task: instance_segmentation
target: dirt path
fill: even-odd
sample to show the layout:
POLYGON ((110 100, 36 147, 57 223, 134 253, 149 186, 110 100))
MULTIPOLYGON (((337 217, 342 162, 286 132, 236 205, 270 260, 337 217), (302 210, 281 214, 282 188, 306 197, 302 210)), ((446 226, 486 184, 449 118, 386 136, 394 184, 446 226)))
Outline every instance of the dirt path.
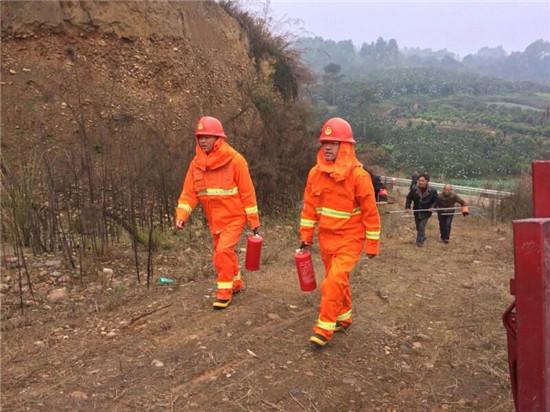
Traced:
MULTIPOLYGON (((430 221, 426 248, 417 249, 413 242, 412 221, 384 215, 383 255, 366 263, 353 275, 354 325, 347 335, 338 335, 324 351, 311 350, 306 342, 317 314, 319 293, 301 294, 293 268, 292 251, 296 244, 291 227, 271 227, 268 233, 263 271, 246 276, 247 288, 227 311, 216 312, 211 309, 212 279, 202 279, 170 287, 157 287, 148 292, 142 287, 130 288, 119 300, 108 305, 98 295, 99 306, 84 311, 72 301, 54 305, 35 305, 21 317, 5 298, 2 321, 2 411, 340 411, 511 411, 505 344, 505 333, 499 317, 510 299, 507 291, 508 279, 513 276, 510 228, 489 226, 484 220, 456 219, 451 245, 436 242, 436 217, 430 221)), ((318 278, 323 274, 317 260, 318 278)))

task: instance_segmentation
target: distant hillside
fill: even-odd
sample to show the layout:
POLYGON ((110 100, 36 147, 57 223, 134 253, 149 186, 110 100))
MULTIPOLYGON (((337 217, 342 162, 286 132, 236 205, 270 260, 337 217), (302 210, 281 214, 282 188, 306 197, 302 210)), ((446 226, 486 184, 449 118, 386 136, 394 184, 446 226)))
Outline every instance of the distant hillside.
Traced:
POLYGON ((358 151, 366 163, 383 167, 387 171, 410 173, 414 170, 427 170, 434 175, 449 178, 492 178, 517 175, 526 170, 533 159, 550 157, 550 82, 545 83, 545 74, 541 68, 548 63, 544 50, 549 43, 535 42, 525 52, 508 55, 501 49, 484 49, 460 62, 457 56, 447 50, 399 49, 397 41, 380 39, 373 44, 363 44, 359 50, 349 41, 336 42, 319 38, 307 38, 298 40, 295 46, 317 75, 316 83, 308 87, 318 120, 337 115, 349 120, 357 134, 359 142, 358 151), (513 68, 527 65, 530 70, 518 71, 513 68))
POLYGON ((350 76, 354 76, 374 70, 394 68, 435 68, 459 71, 464 71, 514 81, 530 81, 545 85, 550 85, 550 41, 538 40, 529 45, 523 52, 515 52, 508 54, 502 47, 492 48, 482 48, 476 53, 465 56, 462 60, 455 54, 445 49, 434 51, 430 49, 406 48, 400 49, 395 39, 386 40, 381 38, 372 43, 363 43, 360 47, 356 47, 350 40, 337 42, 319 37, 299 38, 294 45, 301 53, 303 58, 316 73, 322 73, 325 67, 331 63, 341 65, 342 73, 350 76))

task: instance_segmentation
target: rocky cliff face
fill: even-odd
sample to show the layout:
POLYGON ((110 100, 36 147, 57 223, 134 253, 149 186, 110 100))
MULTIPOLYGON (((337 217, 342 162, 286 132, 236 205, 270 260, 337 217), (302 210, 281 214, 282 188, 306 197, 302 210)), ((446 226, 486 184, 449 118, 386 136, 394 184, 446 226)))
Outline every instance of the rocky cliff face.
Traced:
POLYGON ((144 122, 145 127, 161 130, 168 144, 187 139, 197 117, 208 113, 227 121, 243 112, 248 125, 254 115, 254 109, 243 91, 259 80, 254 63, 249 55, 248 41, 239 24, 216 3, 207 1, 179 2, 86 1, 34 2, 7 1, 1 3, 2 21, 2 90, 3 132, 10 132, 9 128, 22 125, 10 124, 25 112, 36 117, 48 133, 62 134, 71 132, 71 108, 85 108, 90 116, 123 118, 144 122))
POLYGON ((183 38, 206 47, 216 48, 226 41, 239 40, 240 30, 235 23, 219 6, 212 2, 199 1, 193 2, 170 1, 150 2, 146 1, 136 2, 115 1, 111 2, 99 1, 33 1, 25 2, 2 2, 2 36, 21 38, 32 36, 41 31, 48 31, 56 33, 90 33, 98 31, 104 34, 111 34, 120 38, 135 39, 166 38, 179 39, 183 38))

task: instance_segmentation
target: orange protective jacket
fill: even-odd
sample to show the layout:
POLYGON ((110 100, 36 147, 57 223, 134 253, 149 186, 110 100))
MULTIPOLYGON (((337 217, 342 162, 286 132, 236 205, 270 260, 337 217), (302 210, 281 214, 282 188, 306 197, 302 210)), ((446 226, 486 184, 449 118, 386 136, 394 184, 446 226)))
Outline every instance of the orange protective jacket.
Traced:
POLYGON ((218 138, 211 153, 207 154, 197 145, 196 154, 191 163, 186 175, 176 211, 176 219, 186 221, 194 208, 200 202, 202 206, 212 233, 218 234, 230 223, 242 221, 243 227, 247 219, 250 228, 256 228, 260 225, 254 186, 249 172, 247 163, 243 156, 230 146, 223 138, 218 138))
POLYGON ((317 156, 317 164, 309 172, 304 195, 304 205, 301 216, 300 227, 300 240, 312 245, 315 227, 317 224, 322 245, 325 249, 336 250, 343 244, 348 244, 351 239, 366 239, 365 246, 365 253, 375 255, 379 254, 380 225, 380 219, 377 207, 371 178, 356 158, 353 145, 349 143, 341 143, 336 161, 332 163, 326 162, 321 149, 317 156))

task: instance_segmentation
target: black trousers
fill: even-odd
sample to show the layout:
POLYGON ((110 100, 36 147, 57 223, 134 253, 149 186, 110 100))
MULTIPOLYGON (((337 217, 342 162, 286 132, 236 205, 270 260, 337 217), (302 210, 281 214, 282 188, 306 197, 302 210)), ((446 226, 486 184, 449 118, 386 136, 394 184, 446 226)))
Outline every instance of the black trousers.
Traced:
POLYGON ((421 213, 416 213, 414 214, 415 220, 415 222, 417 233, 416 243, 420 243, 420 244, 424 242, 426 238, 425 234, 426 226, 428 221, 431 216, 431 214, 421 213))
POLYGON ((438 214, 439 224, 441 239, 444 240, 449 240, 450 238, 452 221, 454 216, 452 215, 448 215, 438 214))

